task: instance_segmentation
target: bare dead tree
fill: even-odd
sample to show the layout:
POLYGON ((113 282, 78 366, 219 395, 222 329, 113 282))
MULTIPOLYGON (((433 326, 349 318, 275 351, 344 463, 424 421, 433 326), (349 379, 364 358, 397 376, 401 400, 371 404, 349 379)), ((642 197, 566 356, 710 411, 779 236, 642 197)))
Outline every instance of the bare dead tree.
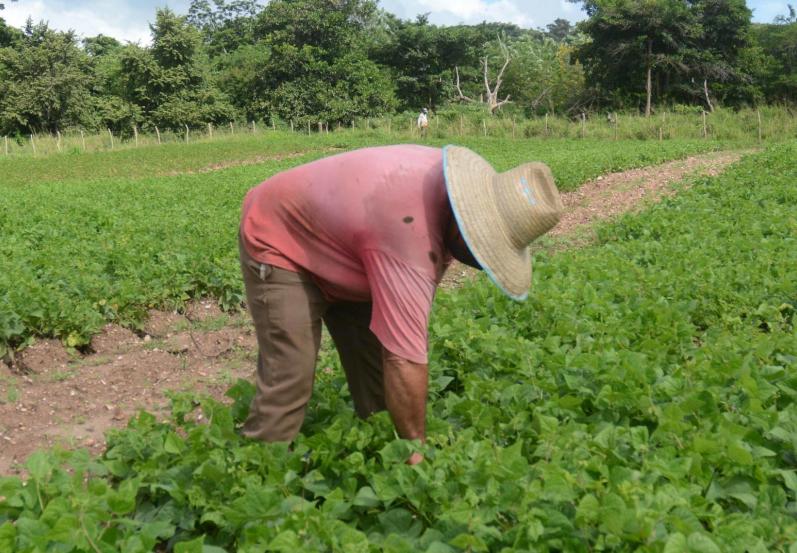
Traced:
POLYGON ((456 88, 458 95, 457 100, 459 101, 476 102, 471 98, 464 95, 461 89, 460 82, 460 78, 457 65, 455 68, 456 83, 456 88))
POLYGON ((503 81, 503 76, 511 60, 508 49, 504 44, 499 37, 499 43, 504 54, 505 60, 503 65, 497 76, 494 87, 491 88, 489 79, 488 58, 486 55, 482 60, 484 72, 483 73, 486 92, 486 102, 492 115, 498 109, 510 101, 510 95, 507 95, 503 100, 499 100, 499 91, 503 81))
MULTIPOLYGON (((493 86, 491 86, 489 75, 489 58, 486 54, 481 60, 483 68, 483 76, 485 91, 478 100, 473 99, 462 92, 459 72, 457 67, 455 67, 455 86, 457 93, 456 100, 462 102, 481 103, 486 104, 491 114, 510 101, 511 95, 507 95, 502 101, 499 96, 500 88, 503 83, 503 76, 511 60, 510 54, 508 49, 500 38, 498 40, 505 57, 504 63, 496 78, 493 86)), ((543 96, 547 94, 548 91, 544 91, 543 96)), ((541 97, 538 101, 543 101, 541 97)))

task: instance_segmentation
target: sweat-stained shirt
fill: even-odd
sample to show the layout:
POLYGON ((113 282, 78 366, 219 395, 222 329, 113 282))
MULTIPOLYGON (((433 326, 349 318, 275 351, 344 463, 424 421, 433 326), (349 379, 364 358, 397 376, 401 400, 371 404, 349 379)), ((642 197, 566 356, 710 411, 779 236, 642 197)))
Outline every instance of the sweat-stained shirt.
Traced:
POLYGON ((388 351, 417 363, 427 363, 427 326, 435 290, 450 259, 444 243, 444 234, 452 216, 446 193, 442 149, 413 145, 400 145, 362 149, 333 156, 277 174, 248 192, 243 205, 241 231, 244 246, 252 259, 290 271, 309 273, 329 301, 373 302, 370 329, 388 351))

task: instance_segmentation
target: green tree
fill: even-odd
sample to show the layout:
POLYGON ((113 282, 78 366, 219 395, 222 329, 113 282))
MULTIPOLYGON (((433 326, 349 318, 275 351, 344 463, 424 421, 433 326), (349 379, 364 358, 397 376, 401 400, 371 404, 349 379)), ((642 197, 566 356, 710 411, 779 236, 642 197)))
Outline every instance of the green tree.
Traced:
POLYGON ((435 109, 453 97, 453 69, 458 66, 465 79, 463 83, 482 82, 478 77, 479 57, 487 40, 482 33, 472 26, 440 27, 430 24, 425 16, 420 16, 414 21, 405 21, 394 19, 389 24, 388 39, 372 51, 372 58, 390 70, 396 85, 396 93, 402 110, 416 110, 423 106, 435 109))
MULTIPOLYGON (((509 41, 507 45, 511 59, 504 76, 503 92, 510 95, 515 105, 524 111, 529 116, 539 112, 549 112, 564 111, 577 104, 583 95, 585 86, 584 71, 580 64, 572 59, 574 47, 563 43, 559 43, 548 37, 544 38, 529 35, 522 38, 509 41)), ((488 48, 492 58, 500 59, 500 53, 497 45, 493 42, 488 48)))
POLYGON ((546 25, 546 31, 545 33, 548 37, 557 42, 564 42, 573 34, 575 30, 570 21, 562 18, 556 18, 553 23, 546 25))
POLYGON ((96 36, 83 39, 83 48, 90 57, 95 58, 104 57, 119 51, 122 47, 122 44, 115 38, 100 34, 96 36))
POLYGON ((789 23, 757 25, 753 25, 753 33, 756 42, 763 52, 766 62, 762 81, 767 100, 780 102, 797 103, 797 22, 789 23))
POLYGON ((0 48, 11 46, 18 42, 22 37, 22 33, 16 28, 8 26, 3 18, 0 18, 0 48))
POLYGON ((65 127, 91 123, 91 102, 90 89, 92 77, 88 57, 79 47, 74 32, 61 33, 51 30, 46 23, 33 24, 29 19, 20 37, 11 46, 0 49, 0 129, 5 133, 40 131, 52 132, 65 127))
POLYGON ((786 15, 780 15, 775 18, 774 22, 777 24, 789 24, 797 22, 797 12, 792 4, 787 4, 787 8, 790 14, 786 15))
POLYGON ((701 30, 700 34, 695 43, 695 47, 688 57, 687 63, 702 86, 700 90, 709 111, 714 111, 709 89, 709 81, 724 83, 731 81, 741 82, 749 79, 749 75, 745 74, 739 66, 740 55, 750 43, 750 25, 752 13, 744 0, 691 0, 690 4, 701 30))
POLYGON ((262 8, 256 0, 192 0, 188 12, 187 21, 202 31, 204 41, 212 55, 226 54, 231 52, 243 45, 254 43, 254 24, 256 20, 256 16, 262 8))
POLYGON ((220 82, 236 103, 250 116, 268 119, 276 117, 301 123, 349 121, 354 117, 380 115, 394 108, 393 87, 388 74, 369 58, 365 49, 365 29, 376 9, 374 3, 361 0, 273 0, 258 16, 254 26, 257 45, 244 47, 218 60, 221 69, 220 82))
POLYGON ((134 45, 127 46, 120 53, 120 79, 119 88, 123 99, 136 106, 147 124, 176 130, 185 127, 202 127, 208 123, 226 123, 235 117, 235 112, 227 98, 213 82, 209 62, 201 50, 201 37, 199 31, 187 23, 186 18, 178 16, 168 9, 157 10, 155 23, 151 27, 153 42, 152 47, 147 49, 134 45))
POLYGON ((668 77, 671 72, 684 72, 688 70, 685 59, 690 47, 700 35, 700 28, 693 12, 684 0, 583 0, 583 6, 589 18, 579 24, 579 28, 592 39, 579 48, 578 55, 585 65, 589 79, 602 94, 611 96, 614 103, 621 103, 623 97, 639 97, 639 90, 644 90, 645 114, 650 117, 655 78, 660 84, 661 77, 668 77))

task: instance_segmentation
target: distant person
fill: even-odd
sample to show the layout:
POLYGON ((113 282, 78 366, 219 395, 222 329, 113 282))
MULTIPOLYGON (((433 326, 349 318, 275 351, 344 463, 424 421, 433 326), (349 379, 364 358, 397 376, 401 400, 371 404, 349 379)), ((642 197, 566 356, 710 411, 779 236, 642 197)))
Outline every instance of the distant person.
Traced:
POLYGON ((428 108, 423 108, 419 115, 417 119, 417 126, 422 137, 426 137, 428 130, 428 124, 429 126, 428 117, 428 108))
MULTIPOLYGON (((531 277, 530 243, 557 224, 563 208, 549 168, 541 163, 529 163, 499 175, 482 157, 463 147, 432 148, 414 144, 361 149, 329 157, 277 174, 248 192, 243 203, 240 231, 240 257, 248 305, 255 327, 259 349, 255 395, 242 434, 268 442, 292 440, 299 432, 313 388, 315 366, 324 322, 340 355, 356 412, 362 418, 387 409, 401 438, 424 441, 428 377, 427 354, 427 326, 435 290, 452 258, 485 271, 500 289, 516 300, 526 299, 531 277)), ((423 459, 417 452, 407 461, 413 464, 423 459)))

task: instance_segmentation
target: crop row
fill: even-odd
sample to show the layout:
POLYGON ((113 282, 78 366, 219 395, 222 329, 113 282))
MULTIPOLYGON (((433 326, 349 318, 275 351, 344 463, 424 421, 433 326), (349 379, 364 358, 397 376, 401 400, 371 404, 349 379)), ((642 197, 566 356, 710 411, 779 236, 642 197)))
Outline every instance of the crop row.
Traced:
POLYGON ((796 142, 745 159, 720 178, 706 179, 643 213, 600 228, 600 245, 535 259, 534 287, 528 303, 507 301, 484 279, 439 296, 432 321, 429 438, 422 465, 403 464, 411 445, 395 438, 385 413, 360 422, 353 414, 339 364, 332 374, 320 374, 306 424, 294 445, 250 443, 235 432, 245 414, 253 386, 241 381, 230 392, 232 407, 183 395, 174 396, 171 420, 163 422, 144 412, 110 437, 107 451, 97 459, 82 452, 37 453, 27 463, 30 479, 0 478, 0 550, 145 551, 170 548, 177 552, 333 551, 442 552, 469 551, 742 552, 797 551, 797 456, 797 333, 797 235, 796 142), (207 422, 198 423, 194 411, 199 404, 207 422))

